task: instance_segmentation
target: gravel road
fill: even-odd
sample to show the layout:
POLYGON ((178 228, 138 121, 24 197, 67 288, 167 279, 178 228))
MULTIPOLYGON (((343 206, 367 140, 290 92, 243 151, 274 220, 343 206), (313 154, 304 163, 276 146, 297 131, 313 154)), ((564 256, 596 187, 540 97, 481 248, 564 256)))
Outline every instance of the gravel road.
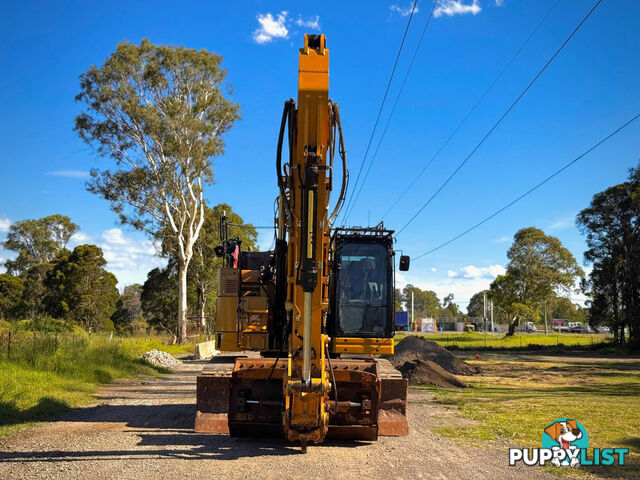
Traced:
POLYGON ((193 433, 192 428, 195 409, 195 377, 205 364, 201 362, 185 362, 175 374, 159 378, 123 381, 101 389, 95 405, 73 410, 57 421, 46 423, 0 440, 0 479, 42 478, 51 479, 81 478, 85 480, 113 478, 143 480, 195 478, 272 479, 302 478, 425 479, 508 479, 555 478, 535 467, 508 467, 507 445, 470 448, 456 445, 453 441, 435 434, 430 430, 437 425, 464 425, 454 410, 433 403, 429 392, 411 389, 409 397, 409 437, 383 437, 377 442, 330 442, 318 446, 310 445, 307 454, 300 454, 299 449, 279 440, 252 440, 231 438, 225 435, 206 435, 193 433))

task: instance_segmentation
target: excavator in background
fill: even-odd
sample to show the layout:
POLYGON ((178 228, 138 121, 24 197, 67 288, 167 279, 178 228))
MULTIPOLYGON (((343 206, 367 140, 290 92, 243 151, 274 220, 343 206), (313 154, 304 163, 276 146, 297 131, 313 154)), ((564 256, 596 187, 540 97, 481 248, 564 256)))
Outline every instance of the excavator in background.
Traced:
MULTIPOLYGON (((298 100, 285 101, 278 142, 276 162, 278 188, 275 249, 264 252, 242 251, 239 239, 227 239, 226 217, 221 218, 221 244, 215 251, 225 262, 220 270, 214 339, 220 352, 260 351, 260 357, 221 357, 207 366, 197 380, 197 408, 194 430, 204 433, 228 433, 234 436, 283 437, 306 450, 308 443, 320 443, 326 438, 376 440, 379 435, 401 436, 409 434, 406 414, 407 382, 381 355, 394 354, 394 265, 393 232, 380 224, 374 227, 331 228, 345 200, 348 180, 345 149, 338 105, 329 99, 329 52, 324 35, 306 35, 299 53, 298 100), (342 160, 342 179, 339 200, 329 214, 329 202, 334 180, 334 159, 337 151, 342 160), (288 162, 281 162, 285 135, 288 143, 288 162), (231 358, 233 362, 224 364, 223 358, 231 358)), ((409 258, 401 255, 399 270, 408 270, 409 258)))

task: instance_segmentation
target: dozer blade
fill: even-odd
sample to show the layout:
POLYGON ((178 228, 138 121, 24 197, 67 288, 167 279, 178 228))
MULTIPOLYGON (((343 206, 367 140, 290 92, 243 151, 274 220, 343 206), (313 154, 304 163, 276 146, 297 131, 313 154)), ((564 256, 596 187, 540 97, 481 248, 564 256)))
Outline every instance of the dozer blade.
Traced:
POLYGON ((229 396, 231 384, 231 377, 235 363, 236 357, 221 357, 215 357, 215 363, 209 364, 197 378, 197 407, 194 430, 199 433, 229 434, 227 413, 229 405, 229 396))
MULTIPOLYGON (((287 359, 280 359, 274 367, 274 359, 244 359, 236 359, 235 364, 219 365, 204 371, 197 379, 197 407, 195 431, 201 433, 229 433, 233 436, 283 438, 282 412, 283 408, 282 380, 287 364, 287 359)), ((330 362, 334 373, 329 378, 337 384, 337 399, 333 389, 329 394, 327 405, 329 412, 329 424, 327 439, 376 440, 379 435, 399 436, 409 434, 406 413, 407 382, 385 359, 335 359, 330 362)))
POLYGON ((407 407, 407 398, 408 382, 391 364, 388 360, 379 358, 376 361, 378 365, 378 374, 381 381, 381 392, 380 409, 378 413, 378 421, 379 435, 386 436, 404 436, 408 435, 407 407))

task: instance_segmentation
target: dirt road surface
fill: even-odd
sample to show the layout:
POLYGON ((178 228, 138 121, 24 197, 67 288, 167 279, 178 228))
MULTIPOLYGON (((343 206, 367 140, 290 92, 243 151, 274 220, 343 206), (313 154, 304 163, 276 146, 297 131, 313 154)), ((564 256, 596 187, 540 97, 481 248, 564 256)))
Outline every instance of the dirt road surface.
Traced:
POLYGON ((5 479, 151 479, 201 479, 220 478, 243 479, 333 478, 342 479, 450 479, 454 480, 556 478, 535 467, 508 467, 507 444, 476 448, 463 447, 432 432, 432 427, 438 425, 464 425, 454 410, 433 403, 429 392, 412 389, 409 396, 409 437, 383 437, 377 442, 333 442, 309 447, 307 455, 282 440, 231 438, 225 435, 203 435, 192 432, 195 407, 195 377, 205 364, 186 361, 175 374, 153 379, 123 381, 102 388, 95 405, 73 410, 57 421, 46 423, 0 440, 0 478, 5 479))

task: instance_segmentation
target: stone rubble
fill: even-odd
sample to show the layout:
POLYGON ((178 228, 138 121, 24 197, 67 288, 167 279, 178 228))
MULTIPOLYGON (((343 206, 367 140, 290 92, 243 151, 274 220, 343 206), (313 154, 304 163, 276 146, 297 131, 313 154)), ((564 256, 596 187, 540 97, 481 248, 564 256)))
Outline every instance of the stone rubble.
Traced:
POLYGON ((141 359, 157 367, 171 369, 178 366, 182 363, 169 354, 161 351, 154 349, 144 353, 141 357, 141 359))

